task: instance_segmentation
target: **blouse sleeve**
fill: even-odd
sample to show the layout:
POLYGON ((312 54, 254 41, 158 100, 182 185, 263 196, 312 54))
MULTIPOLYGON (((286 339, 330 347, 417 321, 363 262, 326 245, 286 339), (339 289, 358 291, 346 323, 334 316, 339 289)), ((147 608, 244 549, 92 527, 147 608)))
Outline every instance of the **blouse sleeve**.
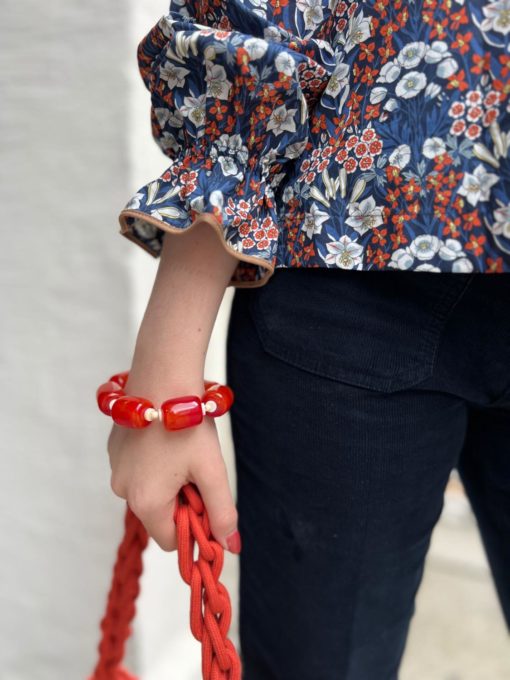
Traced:
POLYGON ((275 192, 292 164, 303 152, 308 142, 310 110, 330 75, 321 63, 322 50, 331 51, 323 41, 299 38, 238 0, 231 0, 208 4, 202 0, 179 0, 153 27, 138 45, 137 55, 140 74, 151 95, 151 123, 153 138, 171 162, 162 174, 139 189, 119 213, 120 233, 155 257, 160 255, 163 232, 182 233, 193 225, 213 227, 224 245, 239 261, 228 285, 247 287, 264 285, 273 273, 282 241, 275 205, 275 192))

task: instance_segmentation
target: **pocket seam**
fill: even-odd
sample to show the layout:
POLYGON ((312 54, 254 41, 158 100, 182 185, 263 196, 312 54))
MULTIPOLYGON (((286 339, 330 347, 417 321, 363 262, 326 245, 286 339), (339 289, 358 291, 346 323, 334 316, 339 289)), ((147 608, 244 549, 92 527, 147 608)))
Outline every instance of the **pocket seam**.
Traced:
POLYGON ((386 393, 390 393, 417 385, 431 377, 434 371, 442 332, 450 315, 472 280, 473 272, 466 281, 458 281, 463 285, 453 285, 442 293, 430 312, 430 321, 422 331, 426 336, 417 354, 418 363, 423 357, 423 364, 400 371, 386 378, 365 374, 361 380, 358 372, 354 375, 340 367, 333 373, 327 370, 324 359, 304 360, 300 352, 278 344, 278 339, 272 338, 266 322, 259 288, 258 295, 251 296, 248 307, 261 343, 265 351, 276 358, 307 372, 339 382, 344 382, 354 386, 386 393))

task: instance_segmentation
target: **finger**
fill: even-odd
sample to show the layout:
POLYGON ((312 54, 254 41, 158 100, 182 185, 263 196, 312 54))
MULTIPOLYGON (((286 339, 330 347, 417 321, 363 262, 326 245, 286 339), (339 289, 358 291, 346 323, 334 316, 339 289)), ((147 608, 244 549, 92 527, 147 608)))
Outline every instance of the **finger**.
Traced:
POLYGON ((142 494, 139 490, 138 492, 129 494, 127 500, 129 507, 142 523, 150 537, 154 539, 159 546, 165 551, 173 551, 177 549, 176 528, 173 517, 176 498, 168 498, 159 493, 150 493, 145 490, 142 494))
POLYGON ((234 502, 229 483, 226 465, 220 451, 219 455, 211 454, 206 461, 203 457, 192 469, 193 479, 198 488, 206 508, 210 523, 211 531, 215 539, 227 550, 231 550, 227 542, 227 538, 237 531, 238 513, 234 502))

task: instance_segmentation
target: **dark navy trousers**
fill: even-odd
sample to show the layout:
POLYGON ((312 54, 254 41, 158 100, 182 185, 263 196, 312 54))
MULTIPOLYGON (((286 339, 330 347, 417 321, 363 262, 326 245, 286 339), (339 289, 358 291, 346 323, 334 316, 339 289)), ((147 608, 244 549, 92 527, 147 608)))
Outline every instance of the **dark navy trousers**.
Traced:
POLYGON ((459 274, 395 271, 351 271, 321 268, 278 269, 263 288, 235 289, 227 337, 227 379, 236 397, 230 413, 235 452, 239 527, 242 539, 240 559, 239 628, 244 680, 396 680, 433 530, 443 508, 445 488, 452 468, 457 468, 475 514, 507 626, 510 632, 510 274, 459 274))

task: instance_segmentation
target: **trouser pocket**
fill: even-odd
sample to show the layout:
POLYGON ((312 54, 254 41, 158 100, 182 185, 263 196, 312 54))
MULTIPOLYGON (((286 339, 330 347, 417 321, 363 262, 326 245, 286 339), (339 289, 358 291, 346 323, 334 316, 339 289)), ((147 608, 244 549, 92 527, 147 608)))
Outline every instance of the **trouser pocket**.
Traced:
POLYGON ((361 387, 387 392, 391 392, 415 385, 432 375, 437 349, 446 320, 472 279, 473 274, 391 271, 355 271, 318 268, 277 269, 265 286, 247 290, 249 309, 264 349, 276 357, 312 373, 361 387))

